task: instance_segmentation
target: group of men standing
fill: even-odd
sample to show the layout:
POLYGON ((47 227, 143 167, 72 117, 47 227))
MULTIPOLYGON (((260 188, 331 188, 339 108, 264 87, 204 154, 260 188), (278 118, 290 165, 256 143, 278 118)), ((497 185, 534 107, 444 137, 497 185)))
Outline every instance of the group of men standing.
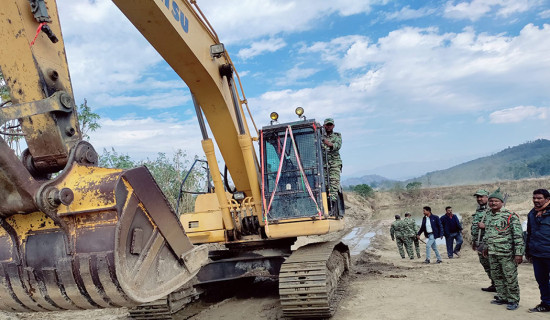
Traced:
POLYGON ((398 249, 400 254, 403 259, 405 258, 405 252, 403 248, 404 247, 410 259, 414 259, 413 246, 414 245, 418 259, 420 256, 419 240, 416 236, 416 223, 411 217, 410 213, 407 212, 404 219, 402 221, 400 215, 395 215, 395 220, 392 224, 390 228, 390 233, 392 241, 396 241, 398 249))
POLYGON ((514 213, 503 208, 504 199, 498 190, 489 196, 486 190, 481 189, 474 194, 478 203, 478 209, 474 215, 472 227, 473 249, 478 250, 480 262, 491 280, 491 286, 481 290, 498 293, 490 303, 501 305, 507 304, 507 310, 517 310, 520 298, 517 270, 517 265, 522 264, 524 255, 533 263, 534 275, 539 287, 541 302, 533 308, 529 308, 529 312, 550 312, 550 304, 550 193, 545 189, 538 189, 533 192, 533 209, 528 213, 527 222, 527 228, 524 239, 519 217, 514 213))
POLYGON ((406 258, 402 247, 405 246, 410 259, 414 259, 412 248, 413 242, 416 249, 417 257, 420 258, 420 251, 419 247, 420 235, 423 234, 426 238, 426 259, 423 263, 430 263, 431 250, 433 250, 437 258, 436 263, 442 263, 440 254, 437 248, 436 239, 446 237, 447 255, 450 260, 455 256, 459 257, 461 248, 463 242, 462 233, 462 226, 457 216, 453 214, 451 206, 446 207, 446 214, 440 218, 436 215, 432 214, 430 206, 426 206, 422 209, 424 215, 420 229, 416 231, 417 225, 408 212, 405 214, 405 218, 402 222, 399 215, 395 216, 396 221, 393 222, 390 231, 392 239, 396 241, 398 249, 402 258, 406 258), (453 247, 456 240, 456 245, 453 247))
MULTIPOLYGON (((535 277, 539 287, 541 299, 540 303, 528 312, 550 312, 550 193, 545 189, 538 189, 533 192, 533 201, 534 207, 528 214, 526 235, 524 235, 518 215, 504 208, 506 197, 501 193, 500 188, 491 194, 482 188, 474 194, 478 205, 477 209, 473 216, 471 231, 472 241, 472 248, 478 252, 479 260, 491 281, 491 285, 481 290, 489 292, 496 292, 491 304, 506 305, 507 310, 518 310, 520 297, 518 281, 517 266, 522 263, 524 254, 533 264, 535 277)), ((420 259, 420 252, 418 244, 422 233, 426 238, 426 258, 425 263, 430 263, 430 254, 433 249, 438 263, 442 262, 436 243, 436 239, 445 237, 448 257, 459 257, 462 243, 462 225, 450 206, 445 208, 446 213, 440 218, 432 213, 430 207, 426 206, 422 209, 424 215, 420 229, 416 232, 416 224, 408 212, 402 221, 400 216, 396 215, 390 229, 391 238, 396 241, 401 257, 405 258, 404 246, 410 258, 414 259, 412 244, 415 243, 416 253, 420 259)))

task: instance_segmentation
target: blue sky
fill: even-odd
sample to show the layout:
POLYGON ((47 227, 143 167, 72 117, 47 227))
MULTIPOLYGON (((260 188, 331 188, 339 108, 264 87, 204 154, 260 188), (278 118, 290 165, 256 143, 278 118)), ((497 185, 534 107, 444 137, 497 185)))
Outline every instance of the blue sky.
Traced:
MULTIPOLYGON (((375 0, 302 0, 286 1, 264 0, 198 0, 199 4, 224 43, 238 70, 256 123, 260 126, 268 124, 270 111, 278 111, 281 121, 295 121, 294 109, 299 105, 305 109, 307 117, 319 120, 332 116, 343 137, 342 157, 344 162, 343 177, 377 173, 390 178, 405 178, 444 168, 538 138, 550 138, 550 126, 546 125, 550 110, 550 3, 544 0, 403 1, 375 0)), ((171 153, 180 148, 189 154, 202 156, 199 130, 187 87, 109 0, 83 1, 57 0, 76 101, 79 105, 86 98, 94 111, 101 115, 101 129, 90 134, 92 144, 99 150, 112 147, 137 159, 155 158, 157 152, 171 153)))

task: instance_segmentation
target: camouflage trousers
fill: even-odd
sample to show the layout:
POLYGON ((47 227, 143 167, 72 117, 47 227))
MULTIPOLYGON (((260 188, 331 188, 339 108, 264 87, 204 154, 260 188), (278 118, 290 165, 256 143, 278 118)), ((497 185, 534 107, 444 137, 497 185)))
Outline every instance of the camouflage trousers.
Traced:
POLYGON ((491 275, 491 272, 489 258, 487 257, 483 257, 483 255, 482 254, 478 252, 479 261, 480 263, 483 267, 488 276, 491 281, 491 285, 494 285, 494 282, 491 275))
POLYGON ((414 245, 417 257, 420 258, 421 258, 420 250, 419 239, 415 236, 417 235, 414 235, 410 238, 412 243, 414 243, 414 245))
POLYGON ((409 237, 396 237, 396 241, 399 252, 402 258, 405 258, 405 253, 403 247, 404 246, 409 258, 414 258, 414 255, 412 246, 412 242, 409 237))
POLYGON ((520 297, 520 293, 518 281, 517 266, 515 263, 513 255, 502 256, 489 254, 489 260, 491 273, 491 277, 494 282, 497 292, 498 297, 503 301, 519 303, 520 297))
POLYGON ((332 164, 334 163, 329 163, 328 166, 328 172, 324 172, 328 178, 329 184, 329 192, 330 200, 335 201, 337 200, 338 196, 338 192, 340 188, 340 175, 341 177, 342 164, 340 163, 332 164))

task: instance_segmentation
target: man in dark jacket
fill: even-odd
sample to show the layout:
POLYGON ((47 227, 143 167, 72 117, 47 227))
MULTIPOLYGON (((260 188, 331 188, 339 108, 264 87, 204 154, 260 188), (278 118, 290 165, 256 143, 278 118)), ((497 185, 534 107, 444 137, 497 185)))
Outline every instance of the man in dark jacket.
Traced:
POLYGON ((443 228, 440 220, 438 216, 432 214, 430 206, 424 206, 423 211, 424 216, 423 218, 421 227, 417 234, 417 238, 420 239, 420 236, 423 232, 425 236, 428 239, 426 243, 426 258, 425 263, 430 263, 430 248, 432 248, 435 254, 437 259, 437 263, 442 263, 441 257, 437 248, 436 238, 443 238, 443 228))
POLYGON ((462 231, 462 226, 457 216, 452 213, 452 207, 448 206, 445 208, 446 212, 440 219, 443 227, 444 235, 446 240, 446 244, 448 256, 449 259, 452 259, 454 254, 455 256, 460 257, 459 253, 463 242, 462 231), (453 250, 453 244, 456 239, 456 244, 453 250))
POLYGON ((545 189, 538 189, 533 192, 533 200, 534 208, 528 214, 526 252, 526 257, 532 260, 535 278, 538 284, 541 298, 541 303, 535 307, 529 310, 529 312, 546 312, 550 311, 550 287, 549 283, 550 263, 550 193, 545 189))

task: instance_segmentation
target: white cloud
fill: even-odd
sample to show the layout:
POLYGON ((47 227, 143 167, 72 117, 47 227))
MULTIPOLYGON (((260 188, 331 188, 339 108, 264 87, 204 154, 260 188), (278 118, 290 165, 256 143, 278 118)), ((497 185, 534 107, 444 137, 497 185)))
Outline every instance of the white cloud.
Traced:
POLYGON ((342 52, 350 52, 353 57, 359 60, 355 62, 363 65, 366 60, 368 59, 366 50, 368 49, 369 39, 368 37, 360 35, 348 35, 346 36, 338 37, 333 39, 328 42, 316 42, 310 46, 303 46, 299 51, 300 54, 309 53, 320 53, 323 60, 337 64, 346 68, 348 62, 342 62, 342 52))
POLYGON ((306 79, 317 73, 320 70, 313 68, 300 68, 301 64, 299 64, 286 71, 284 76, 280 78, 276 79, 276 85, 281 86, 288 86, 297 84, 301 80, 306 79))
POLYGON ((169 153, 177 151, 179 149, 186 150, 190 156, 199 155, 203 154, 200 142, 202 138, 200 132, 196 118, 185 121, 178 121, 169 117, 163 118, 157 118, 148 117, 144 118, 130 118, 115 120, 108 118, 102 118, 100 121, 101 128, 95 132, 90 133, 90 141, 100 154, 104 148, 108 150, 112 147, 117 151, 124 154, 128 154, 134 159, 144 160, 148 157, 153 157, 160 152, 169 153))
POLYGON ((260 1, 254 0, 210 0, 201 2, 199 5, 220 35, 220 39, 225 43, 236 42, 268 36, 314 29, 322 19, 334 14, 345 16, 370 12, 373 6, 386 4, 389 0, 341 0, 337 1, 331 0, 264 0, 260 1))
POLYGON ((130 105, 137 107, 142 107, 148 109, 163 109, 182 106, 191 100, 190 95, 185 90, 167 90, 169 91, 155 92, 149 91, 142 94, 129 96, 124 94, 112 95, 105 93, 99 95, 95 98, 100 101, 105 105, 110 107, 130 105))
POLYGON ((398 10, 400 11, 389 12, 385 14, 385 19, 391 21, 402 21, 416 19, 430 15, 434 14, 438 11, 434 8, 425 7, 417 9, 411 9, 408 5, 398 10))
POLYGON ((125 102, 149 108, 161 105, 168 107, 180 105, 188 99, 183 81, 166 80, 166 74, 176 74, 171 70, 157 70, 163 59, 111 1, 104 0, 90 1, 80 1, 58 0, 59 13, 60 17, 74 92, 77 103, 87 97, 90 106, 97 108, 109 107, 121 105, 125 102), (167 96, 166 90, 171 90, 175 95, 171 97, 167 96), (152 99, 161 99, 156 101, 152 99))
POLYGON ((500 124, 509 123, 515 123, 530 119, 536 119, 543 120, 547 119, 548 113, 550 109, 541 107, 529 106, 516 106, 518 107, 509 108, 493 112, 489 115, 490 123, 500 124))
POLYGON ((470 27, 459 33, 442 33, 436 28, 419 28, 405 27, 391 32, 374 43, 361 36, 347 36, 334 39, 328 42, 317 42, 308 47, 302 47, 301 52, 318 52, 322 60, 334 64, 349 83, 350 88, 369 91, 386 105, 392 105, 405 100, 411 109, 415 106, 424 110, 443 112, 462 112, 466 110, 489 110, 505 102, 521 104, 526 92, 534 92, 533 96, 543 95, 550 100, 550 94, 546 87, 549 81, 550 67, 550 42, 546 41, 550 36, 550 24, 539 27, 529 24, 524 27, 517 36, 495 35, 477 33, 470 27), (517 80, 526 79, 522 83, 517 80))
POLYGON ((525 12, 539 4, 540 0, 473 0, 469 2, 462 1, 455 4, 456 1, 448 1, 445 6, 444 11, 444 16, 448 18, 457 19, 468 19, 472 21, 476 21, 485 16, 493 12, 500 17, 506 18, 513 14, 525 12))
POLYGON ((272 39, 263 40, 252 43, 250 47, 239 50, 238 56, 243 59, 248 59, 257 56, 266 52, 274 52, 286 46, 285 41, 281 38, 270 38, 272 39))
POLYGON ((543 19, 547 19, 550 18, 550 9, 546 10, 545 10, 538 13, 538 16, 543 19))

